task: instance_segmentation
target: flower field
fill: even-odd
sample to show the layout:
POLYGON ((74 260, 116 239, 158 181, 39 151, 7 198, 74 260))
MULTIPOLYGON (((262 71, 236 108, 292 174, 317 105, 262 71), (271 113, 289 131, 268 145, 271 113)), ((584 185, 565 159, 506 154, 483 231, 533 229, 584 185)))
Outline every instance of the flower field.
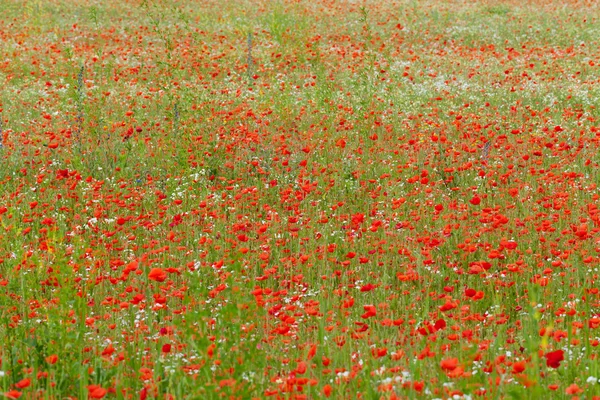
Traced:
POLYGON ((0 4, 0 393, 10 399, 600 399, 600 6, 596 1, 286 0, 260 1, 84 0, 2 0, 0 4))

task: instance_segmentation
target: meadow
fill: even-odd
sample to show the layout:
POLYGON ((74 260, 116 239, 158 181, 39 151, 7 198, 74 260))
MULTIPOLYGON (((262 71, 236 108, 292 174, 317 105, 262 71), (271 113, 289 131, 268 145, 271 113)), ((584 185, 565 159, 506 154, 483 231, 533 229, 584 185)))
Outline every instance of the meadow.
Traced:
POLYGON ((0 0, 0 394, 9 399, 541 399, 600 399, 600 209, 600 6, 596 1, 286 0, 157 1, 0 0))

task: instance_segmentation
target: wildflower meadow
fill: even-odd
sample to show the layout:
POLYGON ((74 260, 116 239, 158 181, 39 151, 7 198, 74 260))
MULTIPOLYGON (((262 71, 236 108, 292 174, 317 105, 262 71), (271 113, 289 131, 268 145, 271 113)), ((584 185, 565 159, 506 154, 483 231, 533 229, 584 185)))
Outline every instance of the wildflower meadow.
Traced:
POLYGON ((113 0, 0 0, 0 398, 19 399, 600 399, 600 3, 593 0, 113 0))

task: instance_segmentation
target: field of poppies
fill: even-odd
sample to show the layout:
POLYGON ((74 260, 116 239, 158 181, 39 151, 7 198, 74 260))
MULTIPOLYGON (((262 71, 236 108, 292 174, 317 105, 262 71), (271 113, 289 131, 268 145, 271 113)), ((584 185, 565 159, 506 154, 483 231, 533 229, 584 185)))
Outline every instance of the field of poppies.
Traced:
POLYGON ((600 168, 600 7, 596 1, 287 0, 251 1, 120 0, 108 2, 76 0, 2 0, 0 4, 0 394, 9 399, 254 399, 422 399, 600 399, 600 168))

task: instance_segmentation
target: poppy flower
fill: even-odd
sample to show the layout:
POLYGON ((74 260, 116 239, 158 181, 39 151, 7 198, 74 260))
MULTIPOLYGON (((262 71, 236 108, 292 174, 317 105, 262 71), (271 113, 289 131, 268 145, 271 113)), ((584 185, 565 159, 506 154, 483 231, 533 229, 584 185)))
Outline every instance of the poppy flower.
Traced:
POLYGON ((88 393, 88 398, 93 399, 100 399, 104 397, 107 393, 107 390, 98 385, 89 385, 88 387, 87 385, 88 393))
POLYGON ((24 378, 15 384, 16 387, 20 389, 26 388, 26 387, 30 386, 31 382, 31 379, 29 378, 24 378))
POLYGON ((521 373, 526 369, 526 362, 524 361, 518 361, 520 362, 515 362, 512 367, 512 372, 516 374, 521 373))
POLYGON ((12 390, 4 393, 4 396, 9 399, 19 399, 22 394, 22 393, 16 390, 12 390))
POLYGON ((564 351, 562 350, 557 350, 555 351, 546 353, 544 356, 546 359, 546 363, 548 367, 555 368, 559 368, 560 364, 564 359, 564 351))
POLYGON ((46 362, 52 365, 56 363, 58 360, 58 356, 55 354, 46 357, 46 362))
POLYGON ((582 393, 583 391, 576 383, 572 384, 568 387, 566 388, 565 393, 569 395, 576 395, 582 393))
POLYGON ((167 275, 165 271, 159 268, 153 268, 150 272, 148 276, 149 279, 152 280, 159 282, 162 282, 166 279, 167 275))
POLYGON ((458 358, 448 358, 441 361, 440 366, 444 371, 451 371, 457 368, 458 366, 458 358))
POLYGON ((479 205, 481 202, 481 198, 476 195, 469 200, 469 202, 473 205, 479 205))
POLYGON ((365 313, 361 315, 361 318, 366 319, 377 315, 376 307, 372 305, 366 305, 364 306, 363 306, 365 313))

